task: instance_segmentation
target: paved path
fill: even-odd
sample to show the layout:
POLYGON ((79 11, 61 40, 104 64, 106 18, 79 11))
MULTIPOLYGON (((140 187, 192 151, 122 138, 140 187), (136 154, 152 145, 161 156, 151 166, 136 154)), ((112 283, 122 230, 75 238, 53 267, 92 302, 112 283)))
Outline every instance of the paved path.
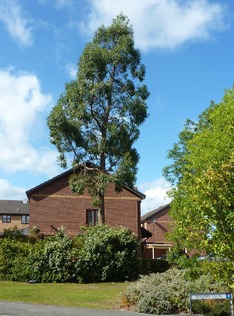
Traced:
POLYGON ((0 316, 139 316, 150 315, 145 314, 141 314, 133 312, 122 311, 108 310, 82 309, 80 308, 65 307, 46 305, 39 305, 33 304, 4 301, 0 301, 0 316))

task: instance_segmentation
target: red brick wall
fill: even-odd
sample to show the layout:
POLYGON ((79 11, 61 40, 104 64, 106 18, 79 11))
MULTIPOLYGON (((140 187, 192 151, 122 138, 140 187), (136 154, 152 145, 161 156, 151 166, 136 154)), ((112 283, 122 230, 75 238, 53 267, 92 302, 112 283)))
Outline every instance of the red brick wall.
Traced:
POLYGON ((171 229, 172 224, 173 226, 173 221, 168 214, 170 206, 169 204, 154 214, 148 217, 142 224, 143 227, 148 230, 152 233, 152 237, 148 238, 144 248, 143 256, 149 258, 157 258, 161 256, 166 253, 166 251, 174 244, 168 240, 166 235, 171 229))
MULTIPOLYGON (((72 234, 77 234, 80 230, 80 226, 86 224, 86 209, 93 209, 90 196, 85 191, 83 195, 79 195, 72 192, 69 187, 68 182, 69 175, 65 175, 65 176, 49 183, 45 186, 42 186, 31 194, 29 192, 30 212, 30 228, 37 226, 45 235, 54 233, 56 231, 50 226, 52 225, 56 228, 63 226, 72 234)), ((105 201, 106 217, 106 224, 113 226, 118 225, 122 225, 127 227, 137 235, 139 236, 140 228, 140 209, 139 204, 140 198, 129 191, 125 189, 117 195, 114 189, 114 185, 109 185, 106 195, 105 201)))
POLYGON ((29 224, 22 224, 21 221, 21 215, 17 215, 7 214, 11 216, 11 222, 9 223, 2 223, 2 213, 0 216, 0 233, 1 233, 6 229, 17 227, 19 229, 24 229, 29 227, 29 224))
MULTIPOLYGON (((161 256, 166 253, 166 251, 175 245, 175 243, 168 240, 166 236, 168 232, 170 232, 173 226, 174 222, 170 216, 169 217, 170 203, 154 214, 150 216, 145 219, 144 217, 144 221, 142 224, 143 227, 148 230, 152 233, 152 237, 148 238, 144 245, 144 249, 143 256, 147 258, 157 258, 161 256)), ((197 252, 193 249, 190 253, 188 253, 189 257, 190 257, 197 252)), ((187 253, 186 249, 182 249, 180 250, 187 253)))
POLYGON ((169 215, 168 214, 169 208, 169 204, 168 206, 164 208, 164 209, 146 220, 146 221, 143 225, 143 227, 150 231, 152 233, 152 237, 146 240, 148 241, 146 242, 163 243, 167 243, 166 237, 166 233, 170 231, 170 226, 173 222, 169 215))

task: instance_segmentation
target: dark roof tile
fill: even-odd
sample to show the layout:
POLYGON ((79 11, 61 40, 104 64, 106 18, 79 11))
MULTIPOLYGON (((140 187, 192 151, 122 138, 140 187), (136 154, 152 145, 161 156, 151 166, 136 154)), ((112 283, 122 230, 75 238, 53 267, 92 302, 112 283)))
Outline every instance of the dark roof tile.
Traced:
POLYGON ((28 215, 29 213, 29 205, 28 200, 26 203, 22 201, 18 200, 0 200, 0 214, 21 214, 28 215))
MULTIPOLYGON (((29 196, 34 193, 38 190, 50 184, 55 182, 60 179, 68 175, 70 175, 74 172, 73 169, 70 169, 66 171, 44 182, 26 191, 26 194, 29 199, 29 196)), ((135 195, 136 195, 142 199, 145 199, 146 196, 142 193, 136 189, 135 188, 131 188, 127 186, 124 186, 125 189, 129 191, 135 195)))
POLYGON ((167 204, 163 206, 158 207, 158 208, 151 211, 145 214, 141 217, 141 222, 143 222, 147 220, 149 218, 160 212, 164 210, 170 206, 170 203, 167 204))

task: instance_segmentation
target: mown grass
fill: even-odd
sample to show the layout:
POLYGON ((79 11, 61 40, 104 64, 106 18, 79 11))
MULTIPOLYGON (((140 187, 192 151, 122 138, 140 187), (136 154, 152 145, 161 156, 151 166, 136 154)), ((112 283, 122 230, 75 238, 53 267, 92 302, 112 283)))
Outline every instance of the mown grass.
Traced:
POLYGON ((0 300, 16 301, 21 302, 25 302, 37 304, 43 304, 86 308, 105 309, 119 309, 121 305, 121 295, 126 289, 126 283, 111 283, 89 284, 32 284, 16 282, 8 282, 0 281, 0 300))

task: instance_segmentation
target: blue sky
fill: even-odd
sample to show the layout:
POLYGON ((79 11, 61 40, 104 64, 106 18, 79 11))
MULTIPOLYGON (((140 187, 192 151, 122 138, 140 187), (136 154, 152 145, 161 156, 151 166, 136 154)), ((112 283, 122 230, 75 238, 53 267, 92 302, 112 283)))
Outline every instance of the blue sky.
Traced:
POLYGON ((57 150, 50 143, 46 119, 65 87, 65 83, 75 78, 77 67, 77 62, 87 42, 91 40, 94 32, 101 24, 108 25, 121 12, 129 18, 134 30, 136 47, 141 51, 142 61, 146 67, 146 82, 151 94, 148 100, 149 117, 141 129, 141 134, 136 146, 141 158, 138 166, 137 183, 138 188, 147 195, 142 205, 142 214, 168 202, 165 198, 169 185, 162 176, 162 168, 168 164, 167 152, 178 139, 178 133, 182 130, 186 117, 196 121, 199 114, 209 106, 211 100, 220 101, 226 89, 232 88, 234 78, 234 1, 230 0, 117 0, 0 0, 0 35, 1 39, 0 56, 0 142, 1 151, 0 160, 0 199, 26 199, 25 191, 64 171, 56 164, 57 150))

